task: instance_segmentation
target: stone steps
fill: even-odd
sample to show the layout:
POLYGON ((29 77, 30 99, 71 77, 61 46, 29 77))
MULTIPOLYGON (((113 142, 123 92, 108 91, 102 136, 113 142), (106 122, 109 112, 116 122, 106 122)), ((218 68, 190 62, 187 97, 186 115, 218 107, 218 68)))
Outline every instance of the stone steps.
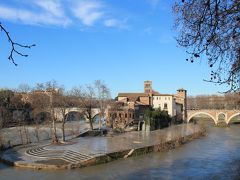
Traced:
POLYGON ((61 159, 70 163, 75 164, 77 163, 86 161, 92 159, 93 157, 88 155, 82 154, 81 153, 70 150, 47 150, 43 148, 45 147, 37 147, 29 149, 26 152, 27 155, 33 156, 41 158, 48 158, 57 159, 61 159))
POLYGON ((93 157, 83 154, 70 150, 69 150, 65 152, 62 158, 62 159, 71 163, 75 163, 73 164, 86 161, 92 159, 93 157))
POLYGON ((35 147, 37 148, 32 148, 26 151, 27 154, 31 155, 35 155, 39 153, 43 152, 46 150, 42 147, 35 147))
POLYGON ((43 158, 41 157, 52 158, 61 158, 61 157, 64 152, 65 151, 58 151, 52 150, 54 151, 44 149, 43 147, 35 147, 37 148, 33 148, 26 151, 26 154, 33 156, 39 157, 43 158))

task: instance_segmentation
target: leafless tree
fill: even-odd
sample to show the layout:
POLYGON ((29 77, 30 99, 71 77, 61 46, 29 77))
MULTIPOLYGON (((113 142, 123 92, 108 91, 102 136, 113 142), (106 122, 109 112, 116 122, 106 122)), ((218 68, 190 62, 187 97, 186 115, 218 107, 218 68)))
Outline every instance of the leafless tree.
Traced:
POLYGON ((240 109, 240 94, 238 93, 228 93, 224 95, 224 100, 226 104, 226 109, 240 109))
POLYGON ((96 92, 97 96, 98 106, 100 110, 99 128, 100 129, 102 124, 101 124, 105 114, 105 109, 106 111, 107 106, 109 103, 110 97, 111 99, 110 91, 104 82, 100 80, 96 80, 95 82, 96 92))
POLYGON ((52 123, 52 141, 54 143, 58 143, 59 141, 57 135, 56 123, 57 119, 57 115, 55 109, 56 106, 57 108, 57 99, 59 94, 59 90, 60 88, 55 80, 53 80, 45 83, 45 93, 49 96, 50 102, 50 111, 52 123))
POLYGON ((86 117, 88 120, 90 125, 90 129, 93 130, 93 108, 96 108, 98 104, 96 99, 96 95, 94 89, 95 88, 91 85, 87 85, 85 86, 81 86, 73 88, 71 94, 76 97, 79 101, 78 106, 83 109, 83 113, 86 117))
POLYGON ((228 110, 236 109, 240 109, 240 97, 239 93, 227 93, 223 95, 207 95, 189 96, 188 99, 188 109, 230 109, 228 110))
POLYGON ((22 100, 22 95, 15 92, 13 97, 11 99, 11 107, 14 111, 15 113, 13 114, 14 120, 15 121, 17 121, 16 128, 18 129, 21 141, 21 144, 24 144, 26 142, 27 145, 30 141, 28 130, 26 126, 28 122, 27 116, 28 110, 27 106, 24 105, 27 103, 22 100), (24 141, 25 140, 27 141, 24 141))
POLYGON ((57 106, 57 102, 58 92, 59 86, 58 86, 56 81, 52 80, 45 83, 38 83, 34 89, 35 99, 32 101, 35 101, 33 106, 35 107, 34 110, 35 111, 38 113, 43 112, 49 112, 51 117, 49 122, 52 122, 52 142, 54 143, 58 143, 58 141, 56 125, 57 118, 55 110, 55 106, 57 106))
POLYGON ((8 41, 10 44, 11 48, 8 58, 16 67, 17 65, 17 64, 14 59, 14 54, 16 54, 24 57, 28 57, 28 55, 23 53, 18 50, 18 48, 29 49, 37 45, 34 44, 30 45, 26 45, 15 42, 10 35, 10 34, 7 30, 1 23, 0 21, 0 28, 1 32, 3 32, 6 36, 8 40, 8 41))
POLYGON ((31 92, 32 88, 27 84, 23 83, 19 85, 17 89, 18 92, 21 93, 26 94, 30 92, 31 92))
POLYGON ((240 91, 240 0, 176 0, 173 10, 176 17, 175 26, 179 33, 177 41, 180 46, 186 48, 190 57, 187 61, 193 62, 201 57, 206 58, 211 69, 210 78, 208 81, 218 84, 226 84, 230 87, 229 91, 240 91))
POLYGON ((58 108, 59 108, 62 119, 61 120, 62 128, 61 126, 62 132, 62 141, 65 142, 65 124, 68 118, 67 116, 68 116, 67 110, 69 107, 70 103, 70 99, 68 95, 68 91, 67 93, 64 88, 61 88, 61 90, 59 90, 59 93, 55 95, 55 102, 54 106, 58 108))
POLYGON ((76 97, 79 101, 79 107, 83 109, 83 113, 88 120, 90 125, 90 129, 93 130, 93 117, 94 119, 93 113, 93 109, 95 108, 99 108, 100 110, 100 117, 102 118, 104 115, 104 111, 106 107, 106 104, 107 100, 110 96, 110 92, 106 85, 101 81, 100 80, 96 80, 95 83, 77 87, 73 88, 71 94, 76 97))
POLYGON ((8 126, 9 124, 12 119, 12 113, 10 111, 11 103, 11 99, 14 95, 13 91, 5 89, 1 89, 3 90, 0 90, 0 126, 1 124, 0 128, 8 126))
POLYGON ((197 105, 196 104, 196 98, 195 100, 194 96, 188 96, 187 101, 187 109, 190 109, 188 110, 192 109, 196 109, 197 105))
POLYGON ((45 94, 41 92, 37 91, 33 91, 28 95, 29 97, 29 102, 30 102, 33 109, 32 113, 33 115, 35 127, 35 132, 36 138, 38 142, 40 141, 39 132, 39 125, 42 123, 47 123, 47 125, 50 121, 47 116, 47 113, 49 109, 49 103, 50 105, 49 97, 45 94), (45 117, 42 117, 43 116, 45 117))

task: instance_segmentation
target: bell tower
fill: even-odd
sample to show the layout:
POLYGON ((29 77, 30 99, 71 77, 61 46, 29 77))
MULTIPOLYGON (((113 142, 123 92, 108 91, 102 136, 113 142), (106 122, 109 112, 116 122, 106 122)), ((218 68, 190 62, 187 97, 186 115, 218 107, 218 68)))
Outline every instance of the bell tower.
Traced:
POLYGON ((186 121, 187 119, 187 90, 186 90, 182 88, 183 89, 178 89, 177 92, 177 98, 178 102, 182 104, 183 106, 183 120, 186 121))
POLYGON ((151 96, 152 92, 152 81, 144 81, 144 93, 150 94, 151 96))

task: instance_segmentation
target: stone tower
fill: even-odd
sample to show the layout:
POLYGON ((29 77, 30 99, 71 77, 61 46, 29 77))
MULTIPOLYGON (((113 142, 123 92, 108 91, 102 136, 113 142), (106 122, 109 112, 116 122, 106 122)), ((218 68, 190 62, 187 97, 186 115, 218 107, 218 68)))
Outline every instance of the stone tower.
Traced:
POLYGON ((187 90, 186 90, 182 88, 183 89, 178 89, 177 91, 176 100, 177 102, 183 105, 183 120, 186 121, 187 121, 187 90))
POLYGON ((152 85, 152 81, 144 81, 144 93, 147 93, 149 96, 149 103, 152 107, 153 100, 152 102, 152 92, 153 94, 152 85))
POLYGON ((144 93, 147 93, 151 95, 152 93, 152 81, 144 81, 144 93))

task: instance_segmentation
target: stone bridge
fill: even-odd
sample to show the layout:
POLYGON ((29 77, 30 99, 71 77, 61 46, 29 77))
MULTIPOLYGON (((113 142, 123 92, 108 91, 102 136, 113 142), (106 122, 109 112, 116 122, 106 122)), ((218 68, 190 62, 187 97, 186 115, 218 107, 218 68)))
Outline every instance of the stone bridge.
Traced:
MULTIPOLYGON (((65 111, 64 117, 65 116, 70 113, 76 113, 80 116, 77 117, 81 118, 79 117, 84 117, 86 121, 87 120, 88 122, 88 118, 85 116, 84 111, 87 109, 75 107, 70 107, 72 108, 67 108, 65 111)), ((61 108, 54 108, 55 115, 58 121, 61 121, 63 118, 63 114, 61 110, 61 108)), ((92 108, 92 116, 93 118, 100 114, 100 109, 98 108, 92 108)), ((46 113, 50 114, 50 110, 44 110, 46 111, 39 112, 39 114, 42 113, 46 113)))
POLYGON ((240 110, 217 110, 213 109, 209 110, 205 109, 207 110, 201 109, 203 110, 187 110, 187 122, 188 122, 193 118, 196 116, 201 115, 206 115, 211 118, 214 122, 216 124, 218 124, 220 122, 226 122, 226 124, 229 124, 232 119, 237 116, 240 115, 240 110))
MULTIPOLYGON (((83 116, 86 120, 88 120, 84 113, 84 111, 87 109, 81 108, 73 107, 71 108, 67 108, 65 112, 65 116, 70 113, 78 113, 83 116)), ((97 116, 98 114, 99 116, 100 110, 99 108, 98 108, 92 108, 92 116, 93 118, 97 116)), ((61 110, 60 108, 56 108, 55 111, 57 119, 62 119, 62 115, 61 110)))

